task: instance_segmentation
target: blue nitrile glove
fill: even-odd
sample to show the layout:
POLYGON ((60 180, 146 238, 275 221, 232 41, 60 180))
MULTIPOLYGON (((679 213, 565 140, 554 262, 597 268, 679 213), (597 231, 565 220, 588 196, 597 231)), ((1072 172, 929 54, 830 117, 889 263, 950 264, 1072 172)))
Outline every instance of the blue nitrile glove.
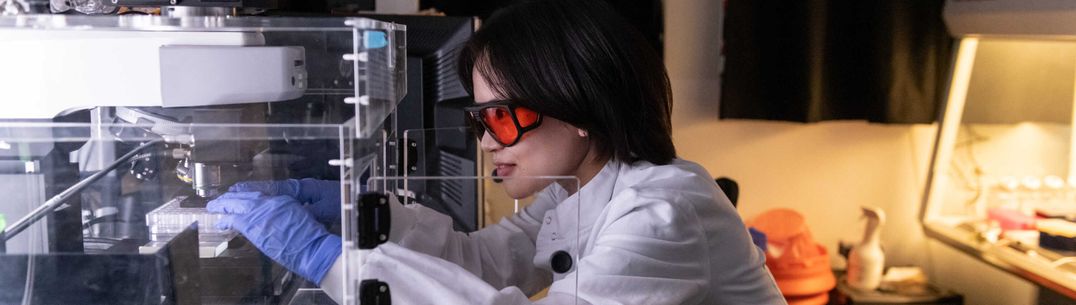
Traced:
POLYGON ((209 202, 206 209, 210 212, 227 214, 218 222, 217 227, 222 230, 231 229, 238 231, 243 235, 265 254, 287 268, 314 283, 320 283, 341 252, 341 238, 331 234, 291 197, 285 196, 266 196, 259 192, 228 192, 209 202))
POLYGON ((340 182, 306 178, 300 180, 292 179, 273 181, 250 181, 237 183, 229 188, 229 192, 259 192, 271 196, 283 195, 292 197, 304 204, 307 209, 321 223, 330 225, 340 221, 341 206, 340 201, 340 182))

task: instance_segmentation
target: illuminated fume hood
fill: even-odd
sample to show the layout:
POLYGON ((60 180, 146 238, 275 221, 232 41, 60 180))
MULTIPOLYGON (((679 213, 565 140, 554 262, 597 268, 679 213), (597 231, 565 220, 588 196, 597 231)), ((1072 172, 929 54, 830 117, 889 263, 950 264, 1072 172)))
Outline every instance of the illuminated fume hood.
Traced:
POLYGON ((1076 299, 1076 253, 1064 250, 1076 250, 1076 180, 1076 106, 1076 2, 1051 0, 949 0, 945 8, 945 22, 957 41, 947 100, 937 137, 920 217, 927 235, 996 267, 1076 299))

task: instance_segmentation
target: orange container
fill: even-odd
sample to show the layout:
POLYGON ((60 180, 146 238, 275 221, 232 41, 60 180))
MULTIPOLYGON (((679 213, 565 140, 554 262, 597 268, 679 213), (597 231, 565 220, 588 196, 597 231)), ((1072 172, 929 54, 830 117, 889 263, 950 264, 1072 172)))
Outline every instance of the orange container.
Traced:
POLYGON ((757 216, 747 224, 766 234, 767 240, 766 264, 775 278, 778 287, 789 302, 799 304, 825 304, 828 300, 827 292, 835 287, 836 280, 831 269, 826 249, 814 241, 802 215, 792 209, 771 209, 757 216))

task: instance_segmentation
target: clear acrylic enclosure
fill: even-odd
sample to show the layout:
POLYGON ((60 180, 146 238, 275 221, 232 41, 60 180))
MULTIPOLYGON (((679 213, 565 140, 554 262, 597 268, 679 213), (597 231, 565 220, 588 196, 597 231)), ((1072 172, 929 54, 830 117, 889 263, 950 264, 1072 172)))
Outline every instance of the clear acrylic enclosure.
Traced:
POLYGON ((580 255, 578 219, 578 196, 568 196, 566 190, 579 190, 579 180, 575 177, 528 176, 520 174, 499 175, 481 170, 491 167, 489 153, 473 152, 479 156, 467 156, 467 145, 477 145, 477 137, 470 127, 404 130, 396 142, 383 145, 397 149, 396 162, 390 175, 372 175, 351 183, 361 186, 362 193, 346 207, 342 235, 344 242, 344 297, 340 304, 372 304, 379 294, 401 304, 469 303, 452 298, 467 290, 482 291, 481 286, 490 285, 496 289, 513 287, 522 298, 544 294, 562 304, 576 304, 579 264, 573 263, 580 255), (417 259, 410 267, 389 272, 368 266, 367 259, 376 244, 391 243, 417 259), (557 249, 564 253, 536 253, 535 240, 540 236, 550 236, 554 244, 542 249, 557 249), (450 291, 431 291, 431 281, 457 288, 450 291), (415 270, 451 271, 452 277, 437 276, 435 272, 419 272, 415 270), (368 290, 378 282, 388 285, 386 291, 368 290), (499 274, 514 273, 513 278, 501 278, 499 274), (383 218, 361 216, 384 213, 383 218), (381 203, 385 203, 380 210, 370 210, 381 203), (571 266, 564 270, 551 270, 571 266))
POLYGON ((948 101, 938 134, 922 216, 927 234, 989 263, 1072 297, 1076 296, 1076 250, 1076 178, 1073 124, 1076 96, 1076 40, 985 37, 967 37, 961 39, 952 76, 948 101))
MULTIPOLYGON (((0 251, 0 304, 275 304, 291 299, 310 285, 267 257, 239 234, 212 227, 219 215, 206 212, 206 203, 238 181, 275 181, 310 178, 333 182, 342 194, 349 193, 352 185, 344 179, 352 168, 338 165, 353 157, 342 149, 352 144, 354 133, 350 125, 331 124, 283 125, 262 124, 224 125, 173 125, 171 137, 151 132, 164 127, 156 124, 9 123, 0 123, 0 187, 8 197, 0 207, 0 212, 6 220, 0 251)), ((329 231, 339 231, 340 223, 328 224, 329 231)))
POLYGON ((467 298, 489 289, 481 286, 489 285, 496 289, 525 298, 545 293, 544 298, 553 298, 557 304, 578 304, 577 286, 581 266, 576 260, 580 255, 579 201, 577 196, 567 196, 565 190, 580 188, 576 177, 512 176, 452 177, 409 176, 385 177, 370 177, 366 185, 373 194, 384 194, 382 201, 393 213, 391 227, 385 235, 364 237, 361 232, 368 223, 361 218, 363 197, 345 212, 356 213, 346 217, 343 235, 345 242, 345 295, 342 304, 369 304, 377 300, 366 286, 369 281, 388 286, 381 292, 395 303, 410 304, 464 303, 482 301, 467 298), (476 230, 468 230, 466 220, 450 206, 453 201, 430 196, 457 185, 478 185, 493 188, 481 192, 478 201, 487 222, 476 230), (373 248, 361 246, 369 237, 402 249, 386 255, 406 263, 387 268, 371 261, 373 248), (545 252, 536 252, 535 240, 545 240, 538 236, 548 236, 551 244, 536 246, 545 252), (532 194, 524 190, 540 190, 532 194))
MULTIPOLYGON (((9 199, 0 204, 0 261, 0 304, 304 304, 327 299, 323 292, 269 259, 237 233, 214 228, 220 216, 205 212, 206 202, 227 191, 234 182, 253 180, 320 179, 339 186, 341 203, 353 201, 363 177, 387 175, 396 165, 397 153, 386 148, 394 139, 392 116, 405 91, 405 26, 360 18, 217 17, 20 15, 0 17, 0 99, 6 106, 0 113, 0 187, 9 199)), ((327 225, 330 231, 340 235, 343 220, 327 225)))

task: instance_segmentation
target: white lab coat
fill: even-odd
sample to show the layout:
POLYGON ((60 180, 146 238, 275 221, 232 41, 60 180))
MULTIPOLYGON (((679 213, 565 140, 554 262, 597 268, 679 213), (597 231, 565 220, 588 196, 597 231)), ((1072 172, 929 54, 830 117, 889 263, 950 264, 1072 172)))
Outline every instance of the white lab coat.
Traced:
POLYGON ((550 286, 549 295, 537 304, 621 304, 786 304, 764 264, 764 253, 753 245, 742 221, 731 204, 704 169, 692 162, 676 159, 670 165, 657 166, 642 160, 633 164, 611 161, 577 193, 570 196, 556 183, 541 192, 535 202, 513 216, 471 234, 453 232, 449 217, 418 205, 393 205, 390 243, 381 246, 368 256, 360 274, 365 278, 376 278, 389 284, 395 304, 532 304, 526 297, 550 286), (557 250, 571 253, 574 264, 566 273, 552 273, 550 259, 557 250))

